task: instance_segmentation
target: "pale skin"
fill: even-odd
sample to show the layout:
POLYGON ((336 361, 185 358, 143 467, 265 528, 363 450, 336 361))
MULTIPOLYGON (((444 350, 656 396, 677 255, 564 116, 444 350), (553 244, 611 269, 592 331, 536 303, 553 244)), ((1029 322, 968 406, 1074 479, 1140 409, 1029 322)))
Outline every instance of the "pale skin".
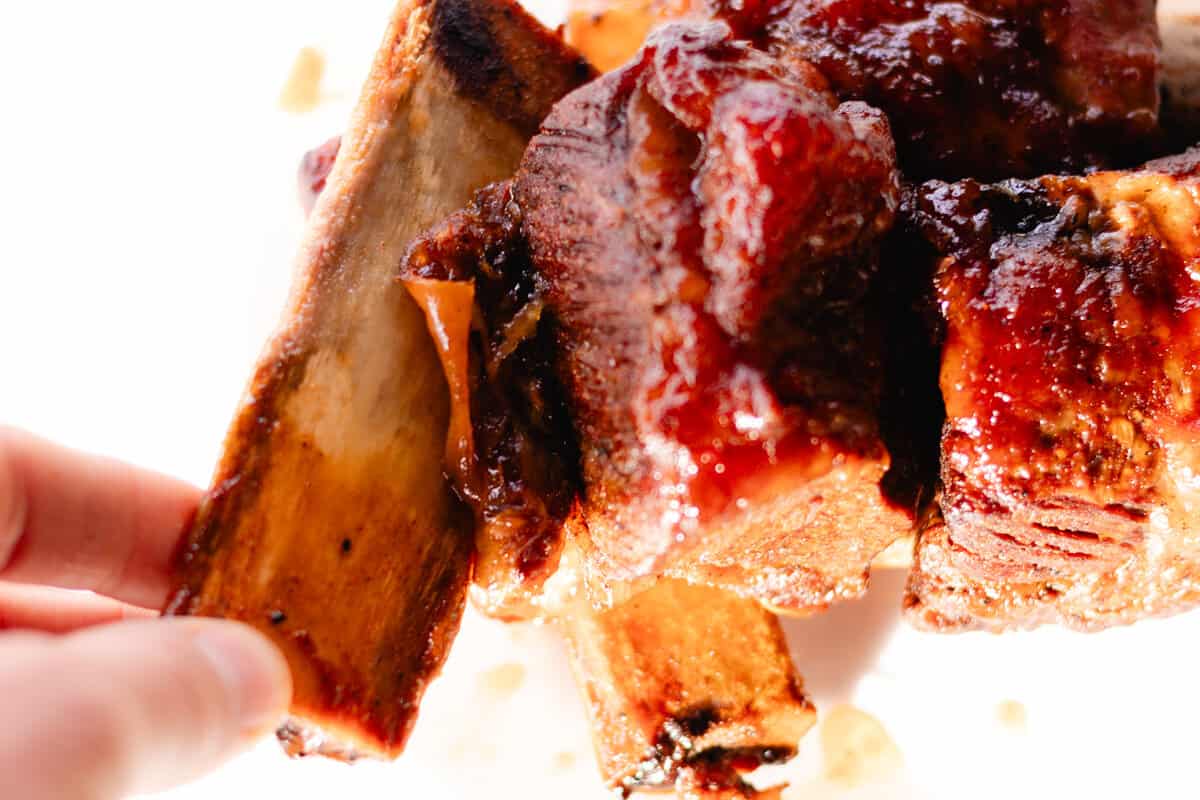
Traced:
POLYGON ((200 490, 176 480, 110 460, 72 451, 14 430, 0 428, 0 797, 28 800, 112 800, 176 785, 204 774, 269 730, 284 714, 291 692, 290 674, 277 648, 247 626, 218 620, 155 618, 169 591, 169 564, 184 526, 199 500, 200 490), (95 595, 67 593, 62 589, 90 589, 95 595))

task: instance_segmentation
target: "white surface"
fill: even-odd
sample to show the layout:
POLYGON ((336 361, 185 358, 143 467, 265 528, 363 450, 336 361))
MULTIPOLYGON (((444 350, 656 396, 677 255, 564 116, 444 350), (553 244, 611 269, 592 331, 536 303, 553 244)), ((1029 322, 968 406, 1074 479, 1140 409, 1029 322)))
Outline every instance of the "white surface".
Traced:
MULTIPOLYGON (((4 243, 0 297, 0 419, 79 446, 148 465, 204 484, 256 353, 281 304, 301 223, 293 179, 299 154, 341 128, 389 12, 392 0, 171 3, 15 2, 0 3, 0 164, 0 229, 4 243), (326 104, 299 117, 278 111, 275 100, 297 49, 314 44, 327 54, 326 104)), ((787 624, 797 661, 821 707, 848 699, 882 719, 903 752, 905 769, 891 784, 858 790, 851 797, 1195 797, 1198 614, 1087 637, 1050 629, 1026 635, 938 637, 908 631, 898 620, 899 576, 880 575, 869 597, 812 620, 787 624), (1023 734, 997 723, 996 704, 1011 698, 1026 705, 1029 721, 1023 734)), ((429 694, 409 750, 397 764, 346 767, 321 761, 287 762, 270 741, 201 783, 161 796, 173 800, 209 798, 600 798, 586 727, 558 640, 550 630, 503 626, 470 616, 445 671, 429 694), (481 672, 513 661, 524 665, 527 677, 518 693, 503 701, 481 687, 481 672)), ((803 742, 788 798, 835 795, 819 778, 821 753, 817 736, 803 742)))

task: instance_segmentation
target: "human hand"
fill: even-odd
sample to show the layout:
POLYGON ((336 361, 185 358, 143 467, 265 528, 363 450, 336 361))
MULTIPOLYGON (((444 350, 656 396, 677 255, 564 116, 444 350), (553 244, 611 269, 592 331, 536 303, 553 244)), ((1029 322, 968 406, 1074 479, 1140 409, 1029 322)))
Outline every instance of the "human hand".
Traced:
POLYGON ((17 431, 0 430, 0 688, 0 797, 24 800, 110 800, 135 792, 153 791, 194 778, 241 749, 279 720, 290 698, 291 678, 280 652, 248 626, 218 620, 153 618, 169 592, 169 566, 180 532, 199 499, 199 491, 181 482, 106 459, 73 452, 17 431), (89 589, 104 597, 64 593, 58 589, 89 589))

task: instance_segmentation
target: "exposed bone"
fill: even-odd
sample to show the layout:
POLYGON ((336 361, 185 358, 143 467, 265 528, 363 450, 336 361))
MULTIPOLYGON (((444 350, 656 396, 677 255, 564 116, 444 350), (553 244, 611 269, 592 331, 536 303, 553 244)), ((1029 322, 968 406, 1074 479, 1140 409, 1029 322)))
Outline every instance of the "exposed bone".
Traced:
POLYGON ((761 764, 786 760, 794 754, 799 741, 816 719, 794 666, 776 618, 756 603, 718 589, 665 579, 607 610, 596 611, 585 601, 575 601, 561 618, 578 681, 585 694, 602 776, 610 786, 626 789, 677 787, 682 796, 749 796, 754 792, 740 781, 740 773, 761 764))
POLYGON ((313 212, 287 309, 259 362, 229 434, 215 477, 178 561, 178 585, 166 613, 225 616, 246 621, 270 636, 285 652, 294 676, 293 720, 280 731, 291 751, 352 758, 358 755, 395 756, 403 748, 426 684, 437 673, 457 629, 470 571, 470 519, 452 498, 442 472, 448 413, 447 387, 422 314, 395 279, 396 266, 411 236, 467 201, 474 190, 513 172, 527 140, 554 100, 590 72, 586 64, 509 0, 404 0, 397 7, 326 186, 313 212))

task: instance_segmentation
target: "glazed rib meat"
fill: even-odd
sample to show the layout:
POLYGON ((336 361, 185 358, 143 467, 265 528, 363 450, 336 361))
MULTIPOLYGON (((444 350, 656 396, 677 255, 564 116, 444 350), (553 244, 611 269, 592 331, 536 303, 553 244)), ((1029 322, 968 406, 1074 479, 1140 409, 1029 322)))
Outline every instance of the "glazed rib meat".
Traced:
POLYGON ((248 622, 272 638, 288 658, 295 684, 291 721, 280 732, 290 751, 352 758, 360 755, 395 756, 403 748, 426 685, 438 671, 457 630, 473 559, 469 516, 452 495, 442 474, 450 408, 443 371, 421 311, 395 279, 395 266, 412 235, 469 200, 473 190, 511 175, 531 134, 555 100, 591 74, 585 62, 508 0, 404 0, 398 6, 340 150, 332 142, 306 167, 316 199, 290 303, 275 337, 267 344, 227 438, 216 476, 179 556, 177 587, 167 613, 225 616, 248 622))
POLYGON ((478 193, 473 209, 454 215, 432 235, 415 243, 403 283, 412 290, 440 294, 447 306, 430 314, 431 329, 450 329, 443 321, 463 314, 449 306, 460 301, 475 321, 456 335, 461 344, 444 348, 443 362, 448 372, 461 368, 469 396, 461 399, 469 446, 452 445, 461 460, 452 478, 476 513, 475 603, 488 614, 503 618, 539 617, 559 623, 569 644, 574 670, 592 719, 594 741, 603 778, 614 789, 675 788, 689 797, 763 797, 741 778, 759 764, 789 759, 814 716, 774 618, 756 602, 718 589, 664 579, 597 607, 581 579, 578 549, 567 542, 582 523, 575 497, 580 488, 564 396, 552 370, 553 328, 535 289, 526 249, 514 246, 510 184, 500 184, 478 193))
POLYGON ((452 215, 436 232, 415 241, 402 281, 425 311, 447 375, 452 404, 448 459, 452 483, 475 514, 476 559, 472 597, 477 607, 491 616, 510 619, 545 616, 540 600, 544 583, 556 571, 565 539, 564 526, 574 510, 579 489, 578 458, 563 391, 554 369, 554 325, 547 317, 525 249, 509 246, 518 225, 510 212, 511 200, 506 182, 478 192, 472 210, 452 215))
POLYGON ((1156 129, 1158 50, 1154 0, 962 0, 953 3, 936 0, 614 0, 580 0, 570 18, 569 39, 602 63, 617 63, 637 50, 639 36, 656 21, 684 17, 725 20, 742 36, 785 59, 799 59, 816 66, 843 100, 863 100, 887 112, 895 133, 901 167, 909 178, 1003 178, 1135 162, 1146 155, 1156 129))
POLYGON ((1153 0, 1039 0, 970 0, 963 2, 872 0, 799 0, 768 23, 766 36, 770 46, 814 63, 842 96, 865 100, 885 110, 894 127, 903 168, 908 176, 997 178, 1078 169, 1134 159, 1156 123, 1158 51, 1153 0))
POLYGON ((1200 151, 1194 150, 1132 171, 989 184, 932 182, 920 188, 914 204, 915 220, 941 256, 934 281, 944 325, 940 383, 948 415, 942 439, 941 514, 931 513, 925 522, 909 597, 915 619, 932 626, 1001 628, 1056 621, 1092 629, 1184 609, 1200 601, 1200 515, 1197 392, 1200 388, 1200 238, 1200 151))
MULTIPOLYGON (((482 247, 485 237, 503 238, 479 224, 445 227, 443 272, 405 280, 406 287, 425 311, 447 378, 450 400, 448 469, 464 499, 476 509, 475 601, 486 613, 502 617, 541 615, 560 623, 570 644, 575 670, 593 718, 595 743, 606 782, 621 789, 676 787, 686 797, 775 797, 777 792, 757 792, 741 776, 760 764, 788 759, 815 718, 775 619, 755 602, 714 589, 666 580, 601 612, 594 609, 577 584, 576 554, 559 570, 563 522, 578 489, 569 424, 559 419, 566 407, 548 363, 550 327, 543 325, 528 263, 482 247), (570 580, 577 591, 553 587, 547 603, 542 584, 555 570, 558 585, 570 580)), ((336 137, 304 157, 300 173, 301 201, 315 200, 322 190, 340 146, 336 137)), ((479 196, 487 217, 505 223, 504 208, 486 208, 486 191, 479 196)))
POLYGON ((584 507, 593 563, 613 579, 665 572, 745 591, 777 607, 809 607, 861 589, 866 561, 905 528, 903 514, 888 507, 878 485, 889 464, 876 419, 879 384, 877 343, 861 302, 874 266, 874 244, 891 223, 897 192, 891 141, 882 116, 859 103, 839 106, 811 69, 786 70, 780 63, 731 41, 723 26, 671 26, 659 32, 631 65, 573 94, 557 106, 528 150, 513 188, 531 256, 559 326, 560 366, 580 444, 585 485, 584 507), (862 522, 849 549, 839 520, 853 508, 862 522))
POLYGON ((879 434, 878 407, 882 384, 879 337, 864 300, 876 262, 876 243, 891 224, 899 191, 888 127, 879 113, 859 103, 838 104, 813 69, 785 64, 733 40, 725 25, 671 25, 656 34, 635 62, 573 93, 557 105, 530 146, 515 180, 483 193, 474 206, 416 244, 403 271, 407 278, 444 279, 461 265, 529 262, 543 315, 555 334, 553 359, 580 451, 585 549, 594 572, 616 581, 666 574, 729 588, 780 608, 807 609, 862 590, 870 557, 908 530, 908 510, 892 506, 879 485, 891 462, 879 434))

